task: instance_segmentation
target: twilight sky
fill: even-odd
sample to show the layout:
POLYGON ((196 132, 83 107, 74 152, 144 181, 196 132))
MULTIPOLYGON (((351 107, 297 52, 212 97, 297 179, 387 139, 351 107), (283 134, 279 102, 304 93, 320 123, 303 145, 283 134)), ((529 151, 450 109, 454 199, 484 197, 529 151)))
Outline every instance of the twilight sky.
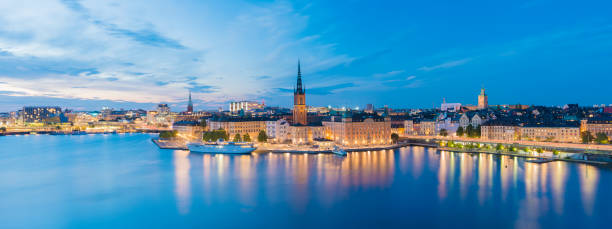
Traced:
POLYGON ((469 1, 243 1, 233 0, 213 1, 99 0, 1 0, 0 5, 0 111, 15 110, 25 105, 56 105, 82 110, 99 109, 103 106, 151 109, 158 102, 170 103, 175 111, 184 110, 188 89, 193 92, 196 110, 216 108, 232 100, 262 100, 271 105, 289 106, 296 73, 297 58, 301 59, 308 106, 363 106, 368 103, 410 108, 438 106, 444 96, 450 102, 474 104, 482 84, 487 89, 490 104, 527 104, 560 105, 571 103, 586 105, 611 103, 612 67, 612 1, 571 1, 559 0, 469 1))

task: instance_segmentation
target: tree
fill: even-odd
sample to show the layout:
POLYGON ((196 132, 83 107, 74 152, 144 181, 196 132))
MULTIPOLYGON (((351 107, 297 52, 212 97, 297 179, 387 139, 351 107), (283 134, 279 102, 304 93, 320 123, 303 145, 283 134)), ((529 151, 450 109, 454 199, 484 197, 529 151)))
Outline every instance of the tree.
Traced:
POLYGON ((497 150, 503 150, 504 148, 504 146, 503 145, 498 143, 496 147, 497 150))
POLYGON ((460 126, 460 128, 459 126, 456 132, 456 135, 460 137, 464 135, 464 128, 460 126))
POLYGON ((581 133, 582 142, 586 144, 590 143, 595 139, 590 131, 585 131, 581 133))
POLYGON ((245 142, 251 142, 252 141, 249 134, 244 134, 243 139, 245 142))
POLYGON ((207 124, 205 119, 201 119, 199 123, 199 126, 203 128, 206 128, 207 124))
POLYGON ((161 133, 160 131, 159 137, 163 139, 168 139, 176 137, 178 132, 176 131, 162 131, 161 133))
POLYGON ((545 151, 541 148, 537 148, 536 151, 538 154, 541 154, 545 151))
POLYGON ((237 134, 235 134, 233 141, 236 142, 241 142, 242 140, 241 136, 238 132, 237 134))
POLYGON ((229 135, 226 131, 222 129, 217 129, 219 130, 208 131, 203 133, 203 140, 211 142, 218 141, 216 140, 222 139, 226 141, 230 140, 229 139, 229 135))
POLYGON ((604 144, 608 144, 609 142, 608 136, 604 133, 597 133, 596 136, 595 140, 597 143, 604 144))
POLYGON ((441 129, 439 134, 441 135, 439 136, 445 136, 443 137, 448 136, 448 133, 446 129, 441 129))
POLYGON ((399 139, 399 135, 397 133, 393 133, 391 134, 391 138, 393 142, 393 143, 397 143, 399 139))
POLYGON ((0 132, 3 133, 7 131, 7 128, 5 127, 0 127, 0 132))
POLYGON ((268 137, 266 132, 264 130, 260 130, 260 131, 257 138, 258 142, 267 142, 268 137))
POLYGON ((474 137, 479 138, 481 137, 481 126, 477 126, 474 131, 474 137))

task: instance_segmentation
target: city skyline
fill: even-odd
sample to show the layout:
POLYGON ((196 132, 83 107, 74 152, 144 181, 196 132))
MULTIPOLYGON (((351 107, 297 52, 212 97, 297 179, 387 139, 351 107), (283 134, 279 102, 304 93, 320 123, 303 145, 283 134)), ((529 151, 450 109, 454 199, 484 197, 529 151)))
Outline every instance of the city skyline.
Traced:
POLYGON ((362 106, 369 105, 412 108, 438 107, 444 97, 449 102, 475 104, 481 85, 490 93, 490 104, 561 105, 574 102, 583 105, 608 104, 605 87, 611 83, 608 53, 612 50, 608 37, 612 34, 612 20, 605 10, 610 3, 593 1, 599 4, 577 4, 566 1, 521 1, 510 3, 450 3, 439 7, 432 3, 352 3, 352 12, 345 9, 345 4, 320 1, 308 2, 252 2, 234 1, 174 4, 145 4, 141 2, 105 2, 64 0, 36 2, 5 1, 0 6, 0 111, 12 111, 27 105, 58 106, 80 110, 98 110, 102 107, 152 109, 157 103, 167 103, 174 109, 183 110, 187 103, 185 91, 192 91, 195 110, 213 110, 232 101, 248 100, 257 101, 265 100, 266 104, 290 107, 297 58, 301 59, 304 84, 308 84, 308 106, 362 106))

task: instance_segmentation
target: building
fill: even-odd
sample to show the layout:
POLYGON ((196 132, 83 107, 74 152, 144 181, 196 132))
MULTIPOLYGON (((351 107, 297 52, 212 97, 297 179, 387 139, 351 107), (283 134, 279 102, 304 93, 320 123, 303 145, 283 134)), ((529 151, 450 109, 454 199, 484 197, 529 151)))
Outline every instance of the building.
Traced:
POLYGON ((581 120, 580 125, 580 131, 582 132, 589 131, 594 136, 598 133, 603 133, 607 135, 609 139, 612 138, 612 117, 603 117, 601 118, 597 118, 585 119, 581 120))
POLYGON ((266 132, 268 137, 268 141, 276 142, 279 143, 283 143, 287 141, 288 140, 290 140, 289 135, 290 130, 289 129, 289 122, 286 121, 288 120, 283 119, 279 119, 277 120, 272 120, 266 121, 266 132))
POLYGON ((303 88, 301 74, 300 63, 298 60, 298 65, 297 84, 296 88, 294 91, 294 95, 293 118, 293 123, 296 124, 307 125, 307 112, 305 100, 305 89, 303 88))
POLYGON ((520 131, 519 126, 513 124, 500 122, 490 122, 481 126, 481 138, 487 140, 494 140, 511 141, 518 140, 520 136, 520 131))
POLYGON ((443 102, 441 105, 441 111, 446 112, 446 111, 451 112, 456 112, 460 110, 461 108, 461 103, 446 103, 446 101, 444 97, 443 102))
POLYGON ((307 126, 297 125, 290 125, 289 128, 288 137, 291 141, 292 144, 311 144, 316 141, 320 141, 325 139, 326 130, 325 126, 321 126, 311 125, 307 126))
POLYGON ((233 113, 246 112, 250 112, 254 110, 264 109, 265 108, 265 104, 252 101, 240 101, 236 102, 230 102, 229 107, 230 112, 233 113))
POLYGON ((466 128, 469 125, 473 125, 471 126, 476 127, 482 125, 486 120, 485 115, 481 115, 475 112, 476 111, 471 111, 463 114, 459 120, 459 123, 462 128, 466 128))
POLYGON ((50 121, 57 122, 61 122, 60 118, 62 111, 60 107, 24 107, 22 112, 23 122, 45 122, 50 121))
POLYGON ((565 126, 561 125, 555 126, 529 125, 520 128, 521 140, 542 141, 568 142, 573 143, 578 143, 581 141, 580 132, 580 128, 576 126, 565 126))
POLYGON ((427 119, 428 120, 421 120, 419 124, 419 127, 417 131, 417 134, 423 136, 433 136, 437 135, 436 130, 436 121, 427 119))
POLYGON ((333 141, 337 144, 348 146, 387 144, 391 144, 391 121, 389 117, 382 117, 376 114, 360 113, 352 114, 349 112, 345 112, 342 118, 335 116, 328 121, 323 121, 323 126, 325 126, 325 138, 333 141))
POLYGON ((203 129, 199 124, 198 122, 194 121, 187 121, 185 120, 181 121, 173 122, 172 129, 177 131, 179 137, 189 141, 200 140, 202 139, 202 135, 203 129))
POLYGON ((191 91, 189 91, 189 98, 187 107, 187 111, 185 112, 189 113, 193 113, 193 106, 191 94, 191 91))
POLYGON ((207 125, 210 130, 214 130, 223 129, 228 133, 229 137, 233 139, 236 134, 240 134, 243 137, 246 133, 250 136, 251 140, 255 141, 260 131, 266 131, 266 123, 267 119, 263 118, 248 118, 226 117, 219 118, 214 118, 209 120, 207 125))
POLYGON ((478 96, 478 109, 487 109, 488 107, 488 97, 485 92, 485 89, 483 88, 482 87, 481 92, 478 96))

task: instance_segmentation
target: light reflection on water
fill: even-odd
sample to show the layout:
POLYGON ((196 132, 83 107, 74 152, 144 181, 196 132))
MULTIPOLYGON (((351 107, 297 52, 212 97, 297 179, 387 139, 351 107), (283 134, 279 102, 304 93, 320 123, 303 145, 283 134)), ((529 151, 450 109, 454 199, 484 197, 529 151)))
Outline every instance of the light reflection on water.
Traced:
POLYGON ((269 226, 278 227, 340 227, 403 227, 418 226, 445 227, 455 226, 468 227, 602 227, 612 215, 612 198, 606 191, 612 189, 612 173, 610 168, 576 163, 554 162, 542 164, 528 163, 522 158, 484 154, 456 153, 421 147, 410 147, 394 150, 351 152, 345 157, 328 154, 255 153, 248 155, 224 155, 194 154, 187 151, 160 150, 152 146, 147 135, 102 136, 47 136, 0 138, 5 149, 0 154, 0 222, 33 228, 104 227, 131 225, 160 227, 160 220, 171 223, 168 227, 184 225, 191 227, 210 225, 233 227, 269 226), (39 217, 38 221, 25 221, 31 214, 39 217), (45 206, 56 206, 52 212, 45 206), (122 220, 114 222, 109 216, 122 220))

